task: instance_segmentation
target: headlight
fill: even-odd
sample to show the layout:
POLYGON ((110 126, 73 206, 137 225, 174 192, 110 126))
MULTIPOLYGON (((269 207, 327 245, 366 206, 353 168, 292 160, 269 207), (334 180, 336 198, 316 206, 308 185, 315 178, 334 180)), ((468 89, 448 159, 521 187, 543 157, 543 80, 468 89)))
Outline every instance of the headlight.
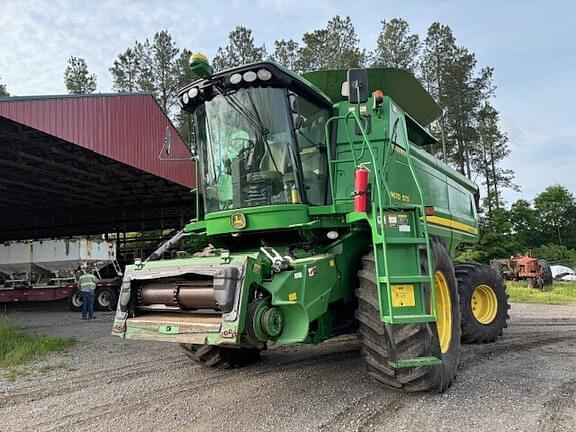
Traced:
POLYGON ((199 91, 197 87, 194 87, 190 89, 187 94, 188 94, 189 98, 192 99, 194 98, 198 95, 199 91))
POLYGON ((189 97, 188 93, 184 93, 184 95, 182 97, 182 101, 184 105, 187 105, 189 102, 189 97))
POLYGON ((267 81, 271 79, 272 78, 272 74, 269 70, 265 69, 260 69, 259 71, 258 69, 257 76, 258 78, 263 81, 267 81))
POLYGON ((239 84, 242 79, 242 75, 238 73, 235 73, 230 76, 230 83, 234 85, 239 84))
POLYGON ((243 78, 246 82, 250 83, 255 81, 257 78, 257 74, 253 71, 248 71, 243 74, 243 78))

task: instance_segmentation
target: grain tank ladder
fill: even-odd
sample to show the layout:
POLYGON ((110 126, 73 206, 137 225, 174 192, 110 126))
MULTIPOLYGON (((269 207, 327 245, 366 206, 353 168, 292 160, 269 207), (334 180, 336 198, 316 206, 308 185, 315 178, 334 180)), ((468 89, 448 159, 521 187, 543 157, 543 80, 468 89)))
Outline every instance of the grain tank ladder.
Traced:
MULTIPOLYGON (((436 329, 437 316, 430 244, 422 191, 411 160, 409 140, 404 140, 406 144, 405 155, 410 174, 418 192, 417 203, 392 203, 391 192, 386 180, 386 174, 391 152, 397 144, 393 142, 394 130, 383 146, 385 153, 382 165, 379 170, 376 156, 356 110, 330 118, 325 126, 329 171, 333 184, 331 185, 332 205, 336 205, 334 190, 336 177, 332 175, 336 165, 344 163, 351 163, 358 168, 360 161, 367 159, 371 168, 370 179, 376 194, 372 193, 371 208, 369 212, 350 212, 346 217, 348 224, 365 219, 371 227, 376 275, 377 295, 381 321, 385 323, 388 345, 388 354, 390 366, 395 368, 414 367, 441 364, 441 360, 432 356, 413 358, 399 358, 395 348, 394 326, 400 324, 422 324, 429 323, 436 329), (340 121, 344 124, 352 157, 347 159, 332 160, 328 131, 331 123, 340 121), (360 151, 355 148, 350 130, 349 122, 353 124, 360 132, 362 139, 360 151), (421 269, 421 262, 425 259, 425 269, 421 269), (398 224, 401 217, 403 229, 398 224)), ((398 119, 393 129, 398 126, 398 119)))

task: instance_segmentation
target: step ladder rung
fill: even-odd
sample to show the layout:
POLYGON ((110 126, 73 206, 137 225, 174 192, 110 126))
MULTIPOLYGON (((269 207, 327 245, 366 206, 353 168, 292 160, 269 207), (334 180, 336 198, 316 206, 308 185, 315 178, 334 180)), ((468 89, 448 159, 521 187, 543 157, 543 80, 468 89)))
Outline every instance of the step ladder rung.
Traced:
POLYGON ((395 315, 390 319, 388 323, 393 324, 401 324, 422 323, 435 322, 437 321, 435 316, 430 314, 421 314, 419 315, 395 315))
POLYGON ((409 275, 407 276, 382 276, 377 279, 381 283, 398 284, 421 283, 431 283, 431 277, 426 275, 409 275))
POLYGON ((394 238, 388 238, 385 243, 392 244, 420 244, 425 245, 426 243, 426 239, 421 237, 417 238, 409 237, 398 237, 394 238))

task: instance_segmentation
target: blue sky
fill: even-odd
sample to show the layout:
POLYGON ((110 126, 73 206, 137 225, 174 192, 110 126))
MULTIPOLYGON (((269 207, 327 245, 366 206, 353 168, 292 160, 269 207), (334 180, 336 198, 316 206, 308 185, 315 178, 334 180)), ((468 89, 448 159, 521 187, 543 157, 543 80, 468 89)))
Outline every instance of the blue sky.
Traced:
POLYGON ((263 0, 243 1, 144 1, 0 0, 0 78, 13 95, 64 94, 63 73, 67 58, 72 55, 86 58, 90 71, 98 75, 98 92, 111 91, 111 79, 108 69, 117 54, 137 41, 152 37, 156 30, 168 29, 179 46, 213 56, 218 47, 226 44, 228 32, 236 25, 252 27, 257 44, 265 44, 270 52, 275 39, 286 38, 300 40, 302 33, 326 26, 327 21, 336 14, 351 16, 364 49, 374 49, 381 20, 401 17, 408 21, 413 31, 422 35, 434 20, 451 26, 459 43, 476 53, 479 66, 495 67, 496 98, 494 104, 501 114, 502 126, 509 136, 512 153, 504 165, 515 170, 517 183, 521 185, 522 193, 507 191, 504 198, 510 203, 519 198, 531 199, 548 185, 560 182, 576 194, 576 122, 573 117, 576 106, 576 1, 558 1, 503 0, 495 1, 420 0, 378 1, 263 0))

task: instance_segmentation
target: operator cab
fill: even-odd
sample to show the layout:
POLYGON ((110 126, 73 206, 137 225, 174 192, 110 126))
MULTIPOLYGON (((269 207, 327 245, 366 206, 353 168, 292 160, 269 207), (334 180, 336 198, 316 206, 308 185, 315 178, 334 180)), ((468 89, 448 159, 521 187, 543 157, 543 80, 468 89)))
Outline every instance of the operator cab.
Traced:
POLYGON ((196 140, 202 167, 202 186, 206 213, 260 206, 303 203, 311 205, 325 205, 330 199, 325 134, 326 124, 331 114, 331 102, 327 97, 291 72, 273 63, 262 62, 217 73, 209 78, 195 81, 180 92, 179 97, 184 110, 194 113, 196 140))

